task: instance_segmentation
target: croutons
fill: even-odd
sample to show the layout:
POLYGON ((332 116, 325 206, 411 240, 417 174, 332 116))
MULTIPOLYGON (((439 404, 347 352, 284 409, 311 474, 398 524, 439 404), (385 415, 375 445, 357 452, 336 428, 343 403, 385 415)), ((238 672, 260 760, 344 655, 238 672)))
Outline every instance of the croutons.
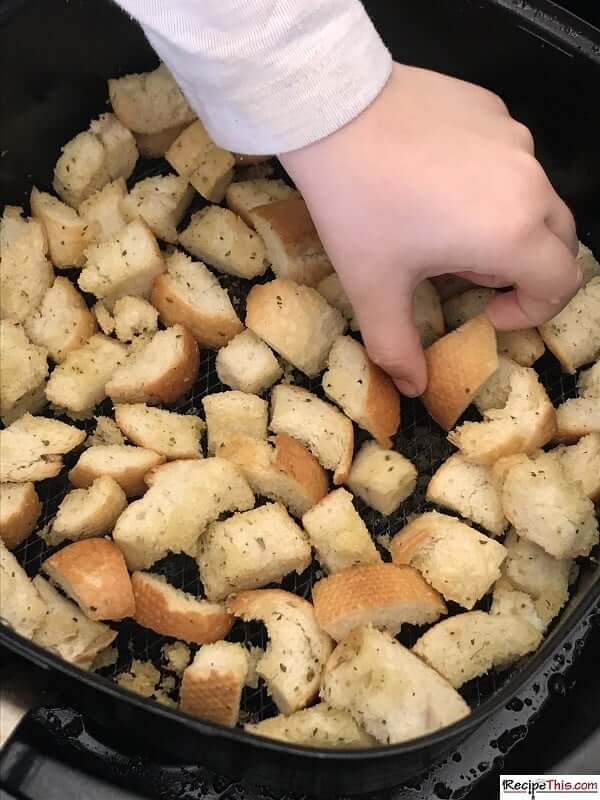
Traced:
POLYGON ((79 488, 87 488, 98 478, 102 476, 112 477, 121 487, 128 497, 141 495, 147 488, 143 478, 150 470, 164 462, 164 457, 151 450, 127 445, 93 445, 83 452, 75 466, 69 471, 69 479, 73 485, 79 488))
POLYGON ((414 566, 428 582, 448 600, 456 602, 468 609, 472 609, 476 602, 487 593, 493 584, 500 576, 500 568, 506 556, 506 550, 502 545, 471 528, 457 519, 437 512, 427 512, 416 517, 393 537, 390 547, 393 563, 414 566))
POLYGON ((0 539, 0 620, 21 635, 31 639, 36 630, 40 628, 46 615, 46 606, 28 576, 15 557, 0 539))
POLYGON ((564 473, 569 481, 580 483, 584 493, 593 501, 600 500, 600 431, 583 436, 576 445, 568 446, 562 446, 551 451, 554 456, 558 458, 564 473))
POLYGON ((9 320, 0 320, 0 416, 4 424, 8 425, 27 411, 36 412, 45 404, 45 389, 48 373, 47 352, 44 347, 37 346, 29 340, 21 325, 9 320))
POLYGON ((95 416, 96 426, 93 433, 88 436, 85 443, 86 448, 96 445, 122 445, 126 443, 125 438, 113 419, 105 416, 95 416))
POLYGON ((347 480, 351 467, 354 442, 354 433, 351 421, 333 406, 320 399, 310 392, 300 387, 281 384, 274 388, 271 395, 272 409, 270 428, 274 433, 283 433, 296 438, 304 444, 326 469, 334 470, 334 484, 339 485, 347 480))
POLYGON ((42 507, 33 483, 28 482, 24 483, 0 483, 0 538, 9 550, 13 550, 33 532, 41 513, 42 507))
POLYGON ((244 725, 247 732, 270 739, 306 746, 336 749, 366 748, 374 746, 375 740, 360 728, 349 713, 331 708, 322 702, 312 707, 298 711, 288 716, 282 714, 261 721, 257 723, 244 725))
POLYGON ((73 541, 102 536, 111 532, 116 521, 127 505, 126 496, 119 484, 111 476, 100 476, 88 488, 71 490, 61 502, 46 539, 49 544, 56 545, 67 539, 73 541))
POLYGON ((163 158, 166 152, 187 125, 185 124, 168 128, 157 133, 146 134, 133 132, 141 158, 156 159, 163 158))
POLYGON ((120 178, 109 183, 100 190, 93 193, 79 205, 79 215, 88 224, 88 233, 92 241, 98 243, 115 239, 127 223, 121 207, 122 201, 127 197, 127 187, 124 179, 120 178))
POLYGON ((377 564, 381 562, 381 558, 363 521, 353 506, 352 495, 343 488, 339 488, 326 496, 302 516, 302 523, 316 552, 320 564, 330 573, 334 573, 361 565, 377 564))
POLYGON ((213 142, 200 120, 196 120, 181 132, 165 153, 165 158, 180 176, 187 178, 190 184, 207 200, 214 203, 219 203, 223 200, 227 188, 232 181, 235 159, 230 152, 219 147, 213 142))
POLYGON ((498 360, 498 368, 480 389, 474 400, 474 404, 483 416, 487 410, 503 408, 506 404, 510 395, 511 389, 511 378, 514 373, 521 372, 523 368, 513 360, 501 355, 498 360))
POLYGON ((49 254, 54 266, 61 268, 68 267, 81 267, 84 262, 84 251, 90 239, 90 232, 86 221, 81 219, 77 211, 51 195, 33 187, 30 198, 30 204, 33 217, 39 219, 43 226, 47 237, 49 254))
POLYGON ((267 401, 255 395, 236 391, 228 391, 205 396, 202 400, 207 426, 207 446, 209 454, 213 455, 222 444, 227 442, 228 438, 237 434, 243 434, 256 439, 267 439, 268 406, 267 401))
POLYGON ((188 226, 180 235, 180 242, 191 254, 221 272, 247 279, 251 279, 264 274, 268 266, 263 243, 259 235, 249 228, 244 221, 230 210, 213 205, 196 212, 192 217, 188 226))
POLYGON ((241 698, 248 670, 248 653, 241 644, 221 641, 203 646, 197 653, 191 665, 186 668, 183 674, 180 692, 180 708, 184 712, 227 727, 234 727, 238 722, 241 698))
POLYGON ((489 613, 493 615, 509 616, 516 615, 521 617, 539 631, 543 633, 546 626, 537 612, 535 604, 531 596, 515 588, 507 578, 503 577, 494 585, 493 594, 493 601, 489 613))
POLYGON ((325 368, 329 352, 337 336, 343 333, 346 327, 345 320, 337 309, 332 308, 317 291, 287 279, 278 279, 262 285, 254 285, 247 298, 246 325, 286 360, 310 377, 314 377, 325 368))
POLYGON ((250 213, 255 208, 285 199, 292 196, 297 196, 298 192, 281 180, 256 179, 250 180, 238 181, 230 185, 226 192, 225 198, 228 207, 248 225, 254 227, 250 213))
POLYGON ((226 291, 219 283, 216 277, 200 262, 195 262, 183 253, 175 252, 166 260, 167 273, 160 276, 155 282, 152 290, 151 301, 158 311, 163 322, 168 325, 179 323, 187 326, 201 346, 217 349, 226 344, 244 329, 226 291))
POLYGON ((413 299, 413 319, 420 336, 422 347, 427 348, 445 334, 445 326, 440 297, 434 284, 425 278, 415 289, 413 299))
POLYGON ((163 409, 153 408, 142 403, 137 404, 115 404, 115 419, 118 426, 133 444, 152 449, 169 460, 202 458, 200 439, 205 428, 204 422, 198 416, 180 414, 163 409))
POLYGON ((368 505, 380 513, 386 515, 391 515, 399 508, 400 504, 415 491, 417 476, 417 470, 409 460, 399 453, 382 448, 374 441, 366 441, 354 459, 349 475, 345 482, 352 492, 359 497, 368 505))
POLYGON ((135 184, 128 196, 121 202, 121 209, 128 222, 138 219, 143 219, 156 237, 174 245, 178 240, 177 228, 193 198, 194 192, 186 178, 170 175, 147 178, 135 184))
POLYGON ((149 302, 140 297, 131 296, 120 297, 115 303, 113 308, 114 330, 115 334, 120 341, 124 343, 141 342, 144 338, 153 336, 158 329, 158 312, 149 302))
POLYGON ((594 366, 580 374, 578 381, 580 397, 567 400, 556 409, 556 416, 557 424, 556 437, 559 441, 568 442, 575 442, 582 437, 594 433, 600 433, 600 360, 594 366))
POLYGON ((85 432, 59 421, 25 414, 8 427, 0 431, 0 482, 19 482, 38 481, 57 476, 63 467, 62 456, 79 446, 85 438, 85 432))
POLYGON ((323 296, 331 306, 341 312, 344 317, 348 322, 349 326, 352 331, 359 331, 359 324, 355 312, 336 272, 334 272, 324 278, 318 283, 316 288, 323 296))
POLYGON ((269 347, 250 330, 246 329, 233 338, 227 345, 218 351, 216 359, 216 369, 220 381, 233 389, 248 393, 260 394, 278 381, 282 374, 281 366, 269 347))

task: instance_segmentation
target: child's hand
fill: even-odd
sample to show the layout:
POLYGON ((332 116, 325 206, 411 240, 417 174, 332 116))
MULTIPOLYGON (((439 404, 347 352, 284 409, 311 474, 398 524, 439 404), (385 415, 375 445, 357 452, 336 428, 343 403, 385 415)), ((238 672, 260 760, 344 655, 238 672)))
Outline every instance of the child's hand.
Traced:
POLYGON ((352 122, 314 145, 279 156, 305 197, 323 241, 357 313, 365 342, 372 358, 392 375, 401 391, 408 395, 420 394, 426 386, 426 368, 418 336, 412 321, 412 293, 422 278, 455 272, 486 286, 515 286, 515 290, 494 299, 488 313, 498 329, 528 328, 555 316, 580 286, 581 274, 575 263, 577 241, 574 220, 534 157, 533 138, 525 127, 511 118, 501 99, 482 88, 429 71, 396 65, 389 83, 372 105, 352 122))

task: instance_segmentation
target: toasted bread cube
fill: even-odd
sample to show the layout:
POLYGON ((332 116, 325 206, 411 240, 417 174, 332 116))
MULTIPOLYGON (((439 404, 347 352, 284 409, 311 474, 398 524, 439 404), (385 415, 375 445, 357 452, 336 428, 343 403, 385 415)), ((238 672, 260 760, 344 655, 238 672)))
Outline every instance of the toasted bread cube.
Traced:
POLYGON ((28 576, 15 557, 7 548, 4 543, 0 540, 0 620, 22 636, 31 639, 36 631, 43 624, 47 611, 46 605, 40 596, 28 576))
MULTIPOLYGON (((190 648, 183 641, 178 641, 163 645, 161 652, 168 670, 178 675, 182 674, 185 668, 189 665, 191 658, 190 648)), ((154 579, 159 576, 153 575, 154 579)))
POLYGON ((127 188, 124 178, 118 178, 92 194, 78 206, 79 215, 88 224, 88 232, 91 241, 98 243, 115 239, 126 225, 127 221, 122 211, 122 202, 127 196, 127 188))
POLYGON ((20 482, 38 481, 57 476, 63 467, 62 456, 79 446, 85 440, 85 432, 57 420, 39 417, 34 417, 29 414, 25 414, 8 427, 0 431, 0 482, 20 482))
POLYGON ((120 445, 125 444, 125 439, 121 431, 112 418, 104 416, 95 416, 96 425, 94 433, 89 435, 85 442, 85 447, 90 447, 96 445, 120 445))
POLYGON ((254 286, 248 295, 246 325, 287 361, 310 377, 314 377, 325 368, 328 355, 335 339, 345 331, 346 323, 340 312, 330 306, 317 291, 287 279, 277 279, 266 284, 254 286))
POLYGON ((579 242, 579 248, 577 258, 577 264, 581 267, 583 275, 583 279, 585 283, 589 282, 592 278, 600 276, 600 264, 591 250, 581 242, 579 242))
POLYGON ((493 594, 493 601, 490 610, 490 615, 512 616, 516 615, 524 619, 537 630, 543 633, 546 627, 539 615, 533 598, 528 594, 515 588, 507 578, 503 577, 494 585, 493 594))
POLYGON ((330 573, 335 573, 357 566, 381 563, 381 558, 365 524, 353 506, 352 495, 343 488, 338 488, 322 499, 302 517, 302 524, 308 535, 311 544, 315 549, 319 563, 330 573))
POLYGON ((498 361, 498 368, 480 389, 474 400, 474 404, 482 415, 490 409, 499 409, 505 406, 509 398, 511 390, 511 378, 513 374, 522 370, 521 366, 511 359, 500 354, 498 361))
POLYGON ((127 499, 119 484, 112 477, 102 476, 95 479, 89 488, 71 490, 62 500, 46 539, 49 544, 56 545, 67 539, 73 541, 102 536, 111 532, 116 521, 127 505, 127 499))
POLYGON ((193 215, 188 226, 180 235, 180 242, 193 255, 219 271, 243 278, 251 279, 264 274, 268 266, 263 243, 259 235, 249 228, 244 221, 230 210, 214 205, 202 209, 193 215))
POLYGON ((315 287, 327 275, 333 271, 332 265, 323 247, 305 202, 301 196, 295 195, 287 198, 256 207, 249 212, 251 223, 263 240, 266 248, 267 258, 277 278, 291 279, 297 283, 315 287))
POLYGON ((234 157, 230 152, 219 147, 213 142, 200 120, 197 120, 182 131, 165 153, 165 158, 180 176, 186 177, 197 192, 210 202, 219 203, 223 200, 226 191, 233 178, 234 157))
POLYGON ((216 359, 216 367, 219 380, 233 389, 249 393, 260 394, 277 382, 282 375, 281 366, 269 347, 250 330, 246 329, 236 336, 224 347, 219 350, 216 359))
POLYGON ((216 349, 223 346, 244 329, 239 319, 226 290, 220 285, 215 275, 209 271, 203 263, 195 262, 183 253, 175 252, 166 260, 167 273, 160 276, 155 282, 152 290, 151 301, 159 313, 162 321, 169 326, 178 323, 187 326, 201 346, 216 349))
POLYGON ((228 207, 244 221, 249 226, 253 228, 253 224, 250 213, 255 208, 294 196, 298 196, 298 192, 282 180, 255 179, 251 180, 237 181, 228 187, 225 198, 228 207))
POLYGON ((434 284, 426 279, 416 286, 413 298, 413 315, 414 323, 420 335, 421 343, 424 348, 428 347, 445 334, 445 323, 439 294, 434 284))
POLYGON ((140 297, 132 296, 120 297, 116 302, 113 309, 115 334, 121 342, 128 343, 154 335, 158 329, 158 312, 149 302, 140 297))
POLYGON ((360 331, 359 324, 354 310, 337 274, 335 272, 328 275, 319 282, 316 287, 330 305, 338 310, 348 322, 351 331, 360 331))
POLYGON ((338 404, 347 416, 372 435, 381 447, 389 450, 392 446, 392 437, 397 433, 400 423, 400 396, 390 377, 370 360, 365 349, 359 342, 348 336, 340 336, 334 342, 328 356, 328 368, 322 379, 322 386, 327 397, 338 404))
POLYGON ((180 691, 180 709, 189 714, 226 727, 233 727, 238 723, 242 691, 244 687, 248 670, 248 653, 241 644, 222 641, 206 645, 199 650, 190 666, 184 671, 180 691))
POLYGON ((281 714, 252 724, 244 725, 246 732, 270 739, 311 747, 338 749, 360 749, 374 746, 375 740, 360 728, 349 713, 331 708, 322 702, 310 708, 298 711, 290 715, 281 714))
POLYGON ((115 404, 115 417, 116 423, 130 441, 137 445, 151 449, 164 456, 169 460, 202 458, 200 439, 206 426, 198 416, 180 414, 163 409, 153 408, 143 403, 137 404, 115 404))
POLYGON ((84 262, 84 251, 90 239, 90 232, 87 222, 79 217, 77 211, 51 195, 41 191, 34 187, 31 192, 30 201, 32 216, 40 220, 46 233, 50 258, 56 267, 82 267, 84 262))
POLYGON ((311 549, 304 532, 291 518, 281 503, 269 503, 253 510, 235 514, 224 521, 211 524, 200 540, 198 563, 201 577, 208 599, 214 602, 228 597, 231 593, 261 587, 273 582, 278 582, 291 572, 301 573, 311 562, 311 549))
POLYGON ((25 483, 0 483, 0 538, 9 550, 13 550, 26 539, 33 532, 42 510, 42 506, 32 482, 25 483))
POLYGON ((143 219, 156 237, 170 243, 175 244, 178 240, 177 228, 193 198, 194 192, 186 178, 171 175, 150 177, 136 183, 129 194, 121 203, 121 209, 128 222, 138 219, 143 219))
POLYGON ((83 346, 96 331, 95 319, 87 306, 83 297, 69 280, 63 277, 57 277, 52 286, 46 292, 40 306, 28 319, 25 323, 27 333, 32 342, 47 349, 49 357, 57 363, 62 363, 70 352, 83 346))
POLYGON ((561 442, 576 443, 580 438, 593 433, 600 433, 600 404, 597 398, 583 398, 568 399, 556 409, 556 439, 561 442))
POLYGON ((155 133, 146 134, 134 132, 137 147, 141 157, 149 159, 159 159, 164 157, 167 150, 187 125, 185 124, 180 124, 155 133))
POLYGON ((0 415, 5 425, 12 422, 28 410, 35 412, 41 407, 36 401, 39 390, 44 391, 48 374, 47 353, 45 348, 32 344, 21 326, 9 320, 0 320, 0 415))
POLYGON ((384 515, 390 515, 416 490, 417 470, 411 462, 399 453, 381 448, 375 441, 366 441, 355 457, 348 477, 345 482, 352 492, 359 497, 369 506, 384 515))
POLYGON ((112 477, 121 487, 127 496, 138 496, 144 493, 147 487, 145 477, 151 470, 164 462, 164 457, 151 450, 133 446, 112 444, 114 445, 93 445, 83 452, 75 466, 69 471, 69 479, 73 485, 79 488, 86 488, 92 485, 96 479, 102 476, 112 477))
POLYGON ((568 446, 562 446, 551 451, 554 456, 558 458, 564 473, 569 481, 580 483, 584 492, 592 501, 600 500, 600 431, 583 436, 576 445, 568 446))
POLYGON ((556 317, 540 326, 539 330, 547 346, 560 362, 564 371, 573 374, 579 367, 596 360, 600 355, 600 276, 593 278, 581 288, 568 304, 556 317))
POLYGON ((265 440, 267 437, 268 407, 267 401, 262 399, 255 395, 236 391, 229 391, 208 395, 202 399, 206 420, 208 440, 207 446, 209 454, 214 455, 217 449, 231 437, 237 434, 243 434, 253 438, 265 440))

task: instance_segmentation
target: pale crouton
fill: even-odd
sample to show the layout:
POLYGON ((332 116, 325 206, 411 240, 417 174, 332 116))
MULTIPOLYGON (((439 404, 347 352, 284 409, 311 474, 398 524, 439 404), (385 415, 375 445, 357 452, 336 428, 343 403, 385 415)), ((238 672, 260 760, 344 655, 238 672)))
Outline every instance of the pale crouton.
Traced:
POLYGON ((266 682, 268 691, 280 711, 285 714, 290 714, 308 705, 317 695, 324 666, 332 651, 332 643, 328 635, 319 628, 312 605, 304 599, 281 590, 261 590, 243 592, 230 598, 225 606, 232 613, 246 621, 259 620, 266 626, 269 637, 269 642, 266 652, 257 665, 257 672, 266 682))
POLYGON ((582 287, 562 311, 552 319, 540 326, 539 330, 547 346, 560 362, 563 370, 572 374, 580 367, 597 359, 600 355, 600 276, 593 278, 582 287))
POLYGON ((15 557, 0 539, 0 620, 21 635, 30 638, 42 624, 46 615, 46 605, 39 595, 35 587, 15 557))
POLYGON ((151 450, 127 445, 93 445, 83 452, 75 466, 69 471, 69 479, 73 485, 79 488, 87 488, 98 478, 102 476, 112 477, 120 486, 128 497, 141 495, 147 488, 143 478, 150 470, 164 462, 164 457, 151 450))
POLYGON ((523 459, 509 470, 502 487, 502 501, 505 515, 514 527, 518 535, 539 545, 555 558, 562 559, 588 555, 599 539, 599 531, 592 501, 586 496, 580 483, 574 483, 569 480, 558 460, 548 452, 534 459, 523 459))
POLYGON ((393 563, 411 565, 419 570, 428 582, 448 600, 456 602, 468 609, 472 609, 476 602, 487 593, 500 575, 500 568, 506 556, 506 550, 501 544, 471 528, 457 519, 437 512, 427 512, 416 517, 395 535, 390 546, 393 563))
POLYGON ((124 179, 120 178, 109 183, 100 190, 93 193, 79 205, 79 215, 88 224, 88 232, 92 241, 98 243, 111 240, 118 236, 122 229, 126 226, 127 222, 121 208, 121 203, 127 195, 127 187, 124 179))
POLYGON ((0 431, 0 482, 19 482, 38 481, 57 476, 63 467, 62 456, 79 446, 85 438, 85 432, 57 420, 33 416, 25 414, 6 428, 0 431))
POLYGON ((152 449, 169 460, 202 458, 200 439, 205 428, 204 422, 197 416, 180 414, 163 409, 153 408, 142 404, 115 404, 115 419, 118 426, 133 444, 152 449))
POLYGON ((38 218, 44 227, 47 237, 49 254, 54 266, 61 268, 68 267, 81 267, 84 262, 84 251, 90 239, 90 232, 87 222, 80 217, 76 210, 49 194, 41 191, 34 187, 30 196, 30 205, 33 217, 38 218))
POLYGON ((114 681, 123 688, 147 698, 156 698, 157 689, 161 676, 159 672, 150 661, 144 661, 133 658, 127 669, 117 675, 114 681))
POLYGON ((156 133, 147 134, 134 132, 137 147, 142 158, 155 159, 163 158, 167 150, 187 125, 183 124, 167 128, 156 133))
POLYGON ((158 312, 149 302, 140 297, 132 296, 120 297, 115 303, 113 308, 114 320, 114 330, 118 339, 125 343, 129 343, 138 341, 145 337, 153 336, 158 329, 158 312))
POLYGON ((322 499, 327 492, 328 484, 326 473, 313 455, 298 441, 284 434, 276 435, 273 444, 242 434, 231 435, 217 450, 217 455, 230 461, 240 468, 253 491, 258 495, 283 503, 294 516, 300 517, 322 499))
POLYGON ((577 442, 581 437, 595 433, 600 433, 600 402, 598 398, 589 398, 581 397, 567 400, 556 409, 556 439, 561 442, 572 443, 577 442))
POLYGON ((328 368, 322 379, 322 386, 327 397, 338 404, 347 416, 372 435, 381 447, 389 450, 392 446, 392 437, 397 433, 400 423, 400 396, 390 377, 370 360, 365 349, 359 342, 348 336, 340 336, 334 342, 328 357, 328 368))
POLYGON ((183 673, 184 669, 189 665, 191 659, 190 648, 184 642, 176 641, 177 642, 164 644, 161 651, 167 669, 179 675, 183 673))
POLYGON ((569 481, 580 483, 584 493, 593 501, 600 500, 600 431, 583 436, 576 445, 568 446, 562 446, 551 451, 554 456, 558 458, 564 473, 569 481))
POLYGON ((64 498, 60 504, 46 539, 47 543, 55 545, 67 539, 73 541, 102 536, 111 532, 116 521, 127 505, 126 496, 119 484, 111 476, 100 476, 88 488, 71 490, 64 498))
POLYGON ((274 433, 284 433, 297 439, 304 444, 326 469, 334 470, 334 484, 339 485, 347 480, 350 470, 354 445, 354 433, 351 421, 333 406, 301 387, 279 384, 273 390, 271 395, 272 409, 270 428, 274 433))
POLYGON ((498 360, 495 330, 489 320, 484 314, 470 320, 460 327, 434 342, 425 352, 428 374, 428 382, 427 387, 421 398, 428 412, 438 424, 446 430, 450 430, 470 404, 481 388, 496 370, 498 366, 498 360))
POLYGON ((225 198, 228 207, 248 225, 253 228, 250 212, 257 207, 267 205, 293 196, 297 196, 298 192, 281 180, 256 179, 252 180, 238 181, 230 185, 226 192, 225 198))
POLYGON ((454 687, 459 688, 468 681, 487 672, 493 668, 506 668, 522 657, 538 648, 542 640, 542 633, 520 616, 491 615, 481 611, 470 611, 440 622, 421 636, 411 650, 432 667, 454 687))
POLYGON ((276 276, 292 280, 299 284, 315 286, 327 275, 333 271, 332 265, 323 247, 305 202, 302 197, 294 195, 268 204, 256 207, 249 212, 251 223, 265 243, 267 258, 276 276))
POLYGON ((254 495, 240 471, 232 464, 220 458, 209 458, 204 460, 174 461, 152 471, 146 478, 149 488, 143 498, 129 505, 118 520, 113 532, 113 538, 122 550, 131 570, 147 569, 170 552, 184 552, 195 557, 198 540, 208 525, 225 512, 251 509, 254 505, 254 495))
POLYGON ((31 343, 22 326, 10 320, 0 320, 0 416, 4 424, 9 424, 28 411, 37 412, 44 403, 39 401, 39 392, 44 393, 48 374, 47 353, 45 348, 31 343))
POLYGON ((540 448, 553 438, 556 428, 556 414, 546 392, 535 371, 530 368, 523 368, 510 374, 510 390, 507 402, 502 408, 485 410, 483 422, 466 422, 450 433, 448 437, 449 441, 457 447, 469 462, 491 465, 501 457, 517 453, 530 453, 540 448))
POLYGON ((95 408, 107 395, 105 387, 121 363, 125 362, 127 351, 123 345, 102 334, 96 334, 80 347, 68 353, 62 363, 58 364, 50 376, 46 389, 46 395, 49 401, 76 418, 91 416, 95 408))
POLYGON ((522 370, 521 366, 511 359, 505 356, 501 355, 498 360, 498 368, 480 389, 477 395, 474 399, 474 404, 482 415, 489 409, 496 409, 503 408, 506 404, 510 395, 511 387, 511 377, 514 373, 522 370))
POLYGON ((0 538, 9 550, 13 550, 33 532, 41 513, 42 507, 33 483, 0 483, 0 538))
POLYGON ((321 280, 317 285, 317 289, 332 307, 336 308, 344 317, 348 322, 349 326, 352 331, 359 331, 359 324, 354 310, 337 274, 338 273, 332 273, 321 280))
POLYGON ((78 604, 87 617, 93 620, 119 620, 135 615, 135 604, 131 581, 122 553, 111 540, 103 538, 89 538, 70 544, 53 554, 43 562, 42 569, 50 579, 78 604))
POLYGON ((422 346, 426 348, 445 334, 445 325, 440 298, 434 283, 426 279, 421 282, 415 289, 413 299, 413 319, 420 336, 422 346))
POLYGON ((219 203, 223 200, 227 188, 232 181, 235 159, 230 152, 217 146, 210 137, 200 120, 196 120, 182 131, 165 153, 165 158, 180 176, 185 177, 198 193, 210 202, 219 203))
POLYGON ((138 219, 144 220, 155 236, 169 243, 175 244, 178 240, 177 228, 193 198, 194 192, 186 178, 170 175, 147 178, 135 184, 128 196, 121 202, 121 209, 128 222, 138 219))
POLYGON ((244 329, 226 291, 219 283, 215 275, 209 271, 203 263, 195 262, 183 253, 175 252, 166 260, 167 273, 160 276, 155 282, 152 290, 151 301, 159 313, 162 321, 169 326, 178 322, 187 326, 201 346, 217 349, 227 343, 244 329))
POLYGON ((92 312, 96 322, 102 333, 109 336, 114 333, 115 327, 115 321, 113 315, 106 307, 102 301, 97 301, 92 308, 92 312))
POLYGON ((404 623, 420 625, 436 622, 447 610, 441 596, 427 584, 418 571, 411 567, 382 563, 367 566, 353 567, 320 580, 314 584, 312 592, 316 618, 319 626, 336 641, 344 639, 357 627, 369 625, 396 635, 404 623))
POLYGON ((85 447, 90 447, 96 445, 122 445, 126 443, 125 438, 113 419, 105 416, 95 416, 96 426, 93 433, 89 435, 85 442, 85 447))
POLYGON ((118 298, 130 295, 149 297, 155 279, 165 271, 165 265, 155 237, 143 221, 135 220, 127 225, 116 237, 90 246, 86 251, 86 265, 80 274, 78 281, 80 288, 103 300, 106 306, 111 309, 118 298))
POLYGON ((600 276, 600 264, 591 250, 581 242, 579 242, 579 249, 577 257, 577 263, 581 268, 583 275, 584 284, 588 282, 594 277, 600 276))
POLYGON ((242 691, 244 687, 248 669, 248 653, 241 644, 221 641, 203 646, 197 653, 191 665, 186 668, 183 674, 180 692, 180 709, 186 713, 226 727, 233 727, 238 723, 242 691))
POLYGON ((489 467, 467 462, 460 453, 456 453, 441 465, 432 477, 427 488, 426 500, 457 512, 462 516, 480 525, 497 537, 503 533, 507 524, 502 507, 501 499, 489 467))
POLYGON ((373 441, 366 441, 354 459, 346 484, 354 494, 361 498, 367 505, 384 515, 392 515, 399 507, 415 490, 417 477, 417 470, 411 462, 398 452, 385 450, 373 441))
POLYGON ((322 700, 335 708, 349 712, 361 727, 383 744, 393 744, 413 739, 446 727, 470 714, 469 706, 446 680, 388 634, 369 627, 364 627, 355 630, 349 637, 338 645, 326 665, 320 693, 322 700))
POLYGON ((190 390, 198 374, 199 364, 199 352, 197 342, 187 328, 181 325, 175 325, 165 330, 157 331, 150 340, 134 351, 129 353, 128 357, 115 371, 106 385, 106 392, 115 403, 123 402, 136 403, 172 403, 190 390))
POLYGON ((267 439, 268 407, 267 401, 255 395, 236 391, 229 391, 207 395, 201 400, 204 409, 207 429, 207 447, 209 455, 214 455, 217 449, 231 437, 237 434, 242 434, 257 439, 267 439))
POLYGON ((524 619, 537 630, 543 633, 546 626, 540 617, 536 608, 533 598, 528 594, 515 588, 507 578, 503 577, 494 585, 493 594, 493 601, 490 610, 491 615, 511 616, 516 615, 524 619))
POLYGON ((169 584, 163 576, 146 572, 135 572, 132 576, 132 585, 136 604, 135 619, 137 623, 159 634, 202 645, 218 641, 227 636, 233 624, 233 616, 227 612, 223 606, 200 599, 169 584))
POLYGON ((343 488, 339 488, 326 496, 302 517, 302 524, 308 535, 311 544, 315 549, 319 563, 331 574, 357 566, 381 563, 381 559, 365 524, 353 506, 352 495, 343 488))
POLYGON ((331 708, 322 702, 312 707, 298 711, 288 716, 281 714, 253 724, 244 725, 246 731, 255 735, 288 743, 320 748, 343 749, 360 749, 374 746, 375 740, 360 728, 349 713, 331 708))
POLYGON ((294 571, 300 573, 309 566, 311 559, 311 549, 304 532, 293 520, 281 503, 269 503, 252 510, 235 514, 226 520, 212 523, 200 540, 198 562, 201 578, 208 598, 215 602, 225 598, 232 593, 264 586, 272 582, 279 582, 288 574, 294 571))
POLYGON ((334 341, 346 328, 345 320, 337 309, 332 308, 317 291, 287 279, 277 279, 266 284, 254 286, 248 295, 246 325, 286 360, 310 377, 314 377, 325 368, 328 355, 334 341))
POLYGON ((264 274, 267 268, 264 245, 258 234, 249 228, 242 219, 228 209, 213 205, 202 209, 193 215, 188 226, 180 235, 180 242, 191 254, 221 272, 243 278, 251 279, 264 274))
POLYGON ((219 380, 226 385, 234 389, 249 393, 260 394, 274 384, 282 375, 281 366, 269 347, 250 330, 246 329, 236 336, 224 347, 218 351, 216 359, 216 367, 219 380))

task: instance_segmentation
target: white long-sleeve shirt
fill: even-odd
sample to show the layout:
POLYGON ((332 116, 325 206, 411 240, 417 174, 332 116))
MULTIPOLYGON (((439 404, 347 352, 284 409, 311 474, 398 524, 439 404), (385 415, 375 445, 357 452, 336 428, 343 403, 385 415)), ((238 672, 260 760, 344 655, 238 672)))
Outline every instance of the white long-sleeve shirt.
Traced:
POLYGON ((390 75, 392 59, 359 0, 118 0, 119 4, 140 22, 150 43, 170 69, 213 138, 222 146, 232 151, 259 154, 281 153, 297 149, 327 136, 360 114, 380 92, 390 75))

